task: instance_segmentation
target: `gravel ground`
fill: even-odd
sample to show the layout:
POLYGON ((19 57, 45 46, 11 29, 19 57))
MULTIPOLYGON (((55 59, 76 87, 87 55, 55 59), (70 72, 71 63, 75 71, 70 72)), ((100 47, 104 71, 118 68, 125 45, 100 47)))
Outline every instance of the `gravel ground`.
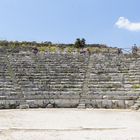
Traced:
POLYGON ((101 110, 85 109, 87 110, 73 109, 33 109, 31 110, 0 110, 0 140, 140 140, 140 111, 135 112, 130 110, 101 110))

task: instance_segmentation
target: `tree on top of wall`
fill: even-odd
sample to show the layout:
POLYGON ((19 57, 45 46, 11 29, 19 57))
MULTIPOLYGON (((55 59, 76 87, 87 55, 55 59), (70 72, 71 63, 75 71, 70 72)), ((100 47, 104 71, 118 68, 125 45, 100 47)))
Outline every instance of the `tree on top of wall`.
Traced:
POLYGON ((81 39, 77 38, 74 44, 75 47, 78 48, 84 48, 86 44, 86 40, 83 38, 81 39))

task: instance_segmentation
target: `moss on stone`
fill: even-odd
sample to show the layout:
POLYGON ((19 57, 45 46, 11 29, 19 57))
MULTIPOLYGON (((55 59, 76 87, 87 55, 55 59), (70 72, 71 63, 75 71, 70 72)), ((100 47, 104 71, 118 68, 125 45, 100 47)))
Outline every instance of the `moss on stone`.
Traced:
POLYGON ((135 89, 136 89, 140 88, 140 84, 135 84, 131 87, 135 89))

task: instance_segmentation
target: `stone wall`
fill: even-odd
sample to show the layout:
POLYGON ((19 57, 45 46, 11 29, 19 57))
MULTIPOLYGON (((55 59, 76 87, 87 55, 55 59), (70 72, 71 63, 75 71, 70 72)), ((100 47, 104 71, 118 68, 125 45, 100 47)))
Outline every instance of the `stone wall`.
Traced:
POLYGON ((32 51, 27 51, 11 52, 5 51, 0 53, 0 109, 17 108, 49 108, 53 107, 60 108, 62 107, 73 108, 129 108, 133 106, 138 101, 140 94, 140 56, 134 56, 131 54, 127 54, 107 53, 93 53, 90 55, 87 53, 82 54, 78 53, 65 54, 65 53, 39 53, 35 55, 32 51))

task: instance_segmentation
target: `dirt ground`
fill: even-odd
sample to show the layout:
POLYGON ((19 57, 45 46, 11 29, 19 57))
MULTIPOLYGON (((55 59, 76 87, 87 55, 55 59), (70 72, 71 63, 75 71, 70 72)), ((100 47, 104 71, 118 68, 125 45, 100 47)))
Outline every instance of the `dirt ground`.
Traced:
POLYGON ((84 110, 76 109, 32 109, 28 110, 0 110, 0 140, 140 140, 140 111, 122 110, 100 110, 88 109, 84 110))

